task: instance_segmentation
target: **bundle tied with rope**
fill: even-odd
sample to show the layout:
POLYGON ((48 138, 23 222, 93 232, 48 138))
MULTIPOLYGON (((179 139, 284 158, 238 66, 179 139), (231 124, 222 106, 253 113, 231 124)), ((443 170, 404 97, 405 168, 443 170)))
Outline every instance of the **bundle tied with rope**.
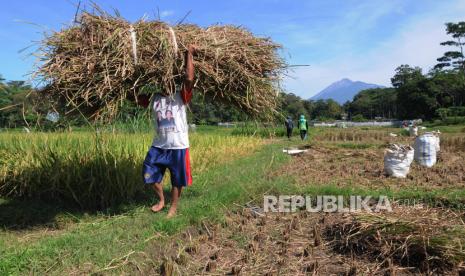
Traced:
POLYGON ((195 92, 216 101, 236 107, 254 117, 268 117, 276 112, 280 88, 279 81, 286 66, 285 62, 277 53, 281 46, 273 42, 268 38, 259 38, 243 28, 229 25, 222 26, 216 25, 205 28, 190 24, 179 24, 171 26, 161 21, 147 21, 142 19, 132 25, 118 15, 111 15, 97 7, 93 13, 82 11, 76 24, 46 36, 41 43, 38 54, 39 60, 35 76, 47 83, 44 93, 50 100, 61 102, 72 108, 90 110, 94 118, 110 118, 116 115, 124 100, 145 93, 153 94, 160 90, 173 96, 184 75, 184 52, 189 45, 196 45, 197 50, 194 58, 195 70, 195 92))

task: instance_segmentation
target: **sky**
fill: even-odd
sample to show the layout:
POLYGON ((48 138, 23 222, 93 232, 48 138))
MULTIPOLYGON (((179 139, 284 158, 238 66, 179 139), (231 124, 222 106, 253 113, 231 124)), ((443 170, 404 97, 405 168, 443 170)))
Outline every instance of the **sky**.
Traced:
MULTIPOLYGON (((207 26, 214 24, 232 24, 246 27, 258 36, 271 37, 274 41, 283 45, 283 50, 279 53, 292 65, 310 65, 303 67, 294 67, 283 78, 282 84, 286 91, 308 99, 330 84, 343 78, 390 86, 390 80, 396 67, 403 64, 422 67, 425 73, 436 64, 436 59, 448 49, 438 43, 448 40, 443 23, 465 21, 465 0, 295 0, 291 1, 279 0, 234 0, 224 1, 202 0, 198 1, 164 0, 94 0, 106 10, 117 9, 123 17, 131 21, 135 21, 145 15, 150 19, 160 18, 165 21, 174 24, 188 14, 184 22, 207 26)), ((31 54, 45 33, 62 29, 71 23, 75 15, 78 0, 23 0, 7 2, 0 11, 0 73, 6 80, 29 80, 34 69, 35 57, 31 54)), ((81 8, 90 8, 90 2, 82 0, 81 8)))

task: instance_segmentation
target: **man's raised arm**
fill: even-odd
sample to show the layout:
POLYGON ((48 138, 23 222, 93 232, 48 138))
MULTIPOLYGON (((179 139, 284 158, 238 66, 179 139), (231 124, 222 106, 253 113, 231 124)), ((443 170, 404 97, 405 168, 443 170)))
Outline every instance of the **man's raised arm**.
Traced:
POLYGON ((186 67, 185 77, 181 94, 183 100, 185 104, 189 103, 192 97, 192 91, 194 84, 194 69, 193 56, 196 50, 195 46, 192 45, 191 44, 185 54, 185 69, 186 67))

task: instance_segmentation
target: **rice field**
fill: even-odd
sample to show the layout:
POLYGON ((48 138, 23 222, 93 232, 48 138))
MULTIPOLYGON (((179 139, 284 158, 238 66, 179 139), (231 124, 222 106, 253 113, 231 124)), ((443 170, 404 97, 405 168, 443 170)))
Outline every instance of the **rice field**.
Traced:
POLYGON ((290 141, 280 137, 280 132, 256 129, 204 129, 190 135, 194 185, 183 193, 178 216, 170 220, 165 218, 166 212, 154 214, 148 210, 154 196, 141 184, 141 165, 152 138, 150 133, 91 132, 45 133, 0 133, 0 225, 5 229, 0 232, 0 274, 103 275, 154 275, 166 272, 195 275, 243 274, 294 275, 306 274, 321 275, 456 275, 465 271, 465 253, 462 247, 464 241, 465 129, 461 127, 442 127, 441 146, 437 164, 432 168, 424 168, 413 162, 408 178, 402 179, 387 177, 383 172, 383 150, 388 143, 412 144, 414 140, 398 128, 310 129, 310 140, 301 142, 297 135, 290 141), (394 207, 392 213, 307 213, 303 211, 288 214, 278 213, 256 214, 263 203, 263 195, 293 195, 388 196, 394 207), (60 208, 56 213, 20 205, 32 198, 39 198, 54 206, 63 203, 79 207, 83 212, 60 208), (282 148, 290 146, 308 149, 303 155, 291 157, 282 153, 282 148), (87 213, 87 209, 100 210, 120 204, 127 207, 115 213, 87 213), (30 216, 48 214, 43 220, 36 221, 30 216), (33 224, 19 221, 25 218, 32 220, 33 224), (146 198, 138 202, 140 195, 146 198))
MULTIPOLYGON (((153 133, 138 133, 134 134, 116 133, 73 132, 67 133, 13 133, 0 133, 0 196, 11 197, 32 198, 75 205, 83 209, 102 209, 129 200, 133 199, 144 192, 141 175, 141 168, 145 155, 151 144, 153 133)), ((259 138, 210 134, 200 134, 193 133, 190 138, 191 148, 191 160, 194 180, 195 175, 217 165, 251 153, 263 143, 259 138)))

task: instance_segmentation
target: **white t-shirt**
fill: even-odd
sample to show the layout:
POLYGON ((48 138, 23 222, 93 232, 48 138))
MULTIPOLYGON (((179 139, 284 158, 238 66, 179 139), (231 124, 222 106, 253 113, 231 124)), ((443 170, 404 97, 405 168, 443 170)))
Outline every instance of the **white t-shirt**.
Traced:
POLYGON ((152 146, 164 149, 184 149, 189 147, 188 132, 188 126, 186 114, 186 107, 179 91, 172 97, 156 95, 153 102, 153 107, 155 126, 157 134, 153 140, 152 146))

